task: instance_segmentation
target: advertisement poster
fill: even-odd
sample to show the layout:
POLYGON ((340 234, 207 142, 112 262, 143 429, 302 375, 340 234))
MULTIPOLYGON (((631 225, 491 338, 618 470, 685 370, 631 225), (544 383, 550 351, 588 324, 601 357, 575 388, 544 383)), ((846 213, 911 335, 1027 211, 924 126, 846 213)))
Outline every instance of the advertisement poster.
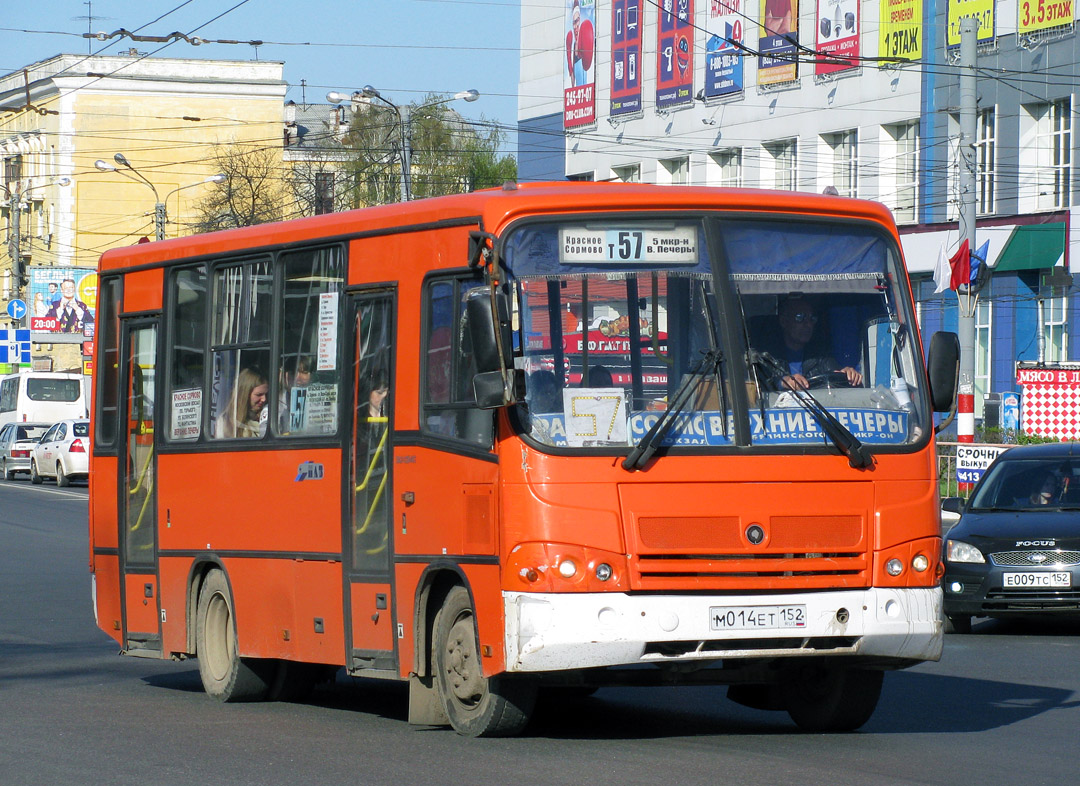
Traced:
MULTIPOLYGON (((817 11, 816 50, 832 58, 843 61, 847 56, 857 58, 860 54, 860 0, 817 0, 817 11)), ((823 75, 851 69, 858 66, 858 60, 843 62, 824 62, 820 60, 815 64, 815 75, 823 75)))
POLYGON ((1062 440, 1073 441, 1080 440, 1080 364, 1068 363, 1042 364, 1022 362, 1017 366, 1016 381, 1021 387, 1021 429, 1026 433, 1062 440))
POLYGON ((595 124, 595 51, 596 45, 595 0, 568 0, 566 5, 565 34, 564 109, 564 129, 595 124))
POLYGON ((664 108, 688 104, 693 101, 693 49, 694 43, 693 0, 661 0, 659 10, 657 48, 657 79, 656 108, 664 108))
POLYGON ((729 95, 743 91, 743 56, 738 46, 742 44, 744 27, 748 9, 746 5, 750 0, 708 0, 709 6, 706 22, 707 37, 706 42, 705 98, 715 98, 729 95))
POLYGON ((923 11, 923 0, 880 0, 879 52, 881 57, 899 58, 907 60, 917 60, 922 57, 921 46, 923 35, 922 15, 923 11))
POLYGON ((641 59, 642 41, 641 0, 614 0, 612 8, 612 75, 610 116, 616 116, 640 112, 642 108, 641 59))
POLYGON ((32 267, 28 271, 30 280, 28 293, 31 331, 35 333, 64 334, 82 336, 92 336, 97 303, 98 276, 94 268, 72 268, 32 267))
POLYGON ((1022 35, 1049 28, 1072 23, 1074 18, 1074 0, 1018 0, 1018 33, 1022 35))
POLYGON ((758 85, 770 85, 793 81, 798 77, 797 65, 798 19, 798 0, 760 0, 761 35, 758 42, 759 59, 758 72, 758 85))
POLYGON ((959 47, 961 38, 960 29, 960 21, 971 16, 978 21, 977 38, 977 44, 992 43, 995 38, 995 0, 948 0, 948 18, 946 48, 950 49, 959 47))

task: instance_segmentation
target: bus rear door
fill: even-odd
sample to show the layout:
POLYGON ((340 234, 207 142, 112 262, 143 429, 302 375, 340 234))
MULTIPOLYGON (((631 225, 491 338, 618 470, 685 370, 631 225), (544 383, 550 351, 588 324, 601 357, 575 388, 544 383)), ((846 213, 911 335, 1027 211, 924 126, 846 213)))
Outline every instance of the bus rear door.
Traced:
POLYGON ((396 670, 393 601, 391 580, 392 554, 392 401, 394 293, 383 290, 350 296, 349 311, 353 321, 351 436, 345 471, 347 504, 345 527, 346 605, 347 639, 349 643, 348 664, 353 669, 396 670))

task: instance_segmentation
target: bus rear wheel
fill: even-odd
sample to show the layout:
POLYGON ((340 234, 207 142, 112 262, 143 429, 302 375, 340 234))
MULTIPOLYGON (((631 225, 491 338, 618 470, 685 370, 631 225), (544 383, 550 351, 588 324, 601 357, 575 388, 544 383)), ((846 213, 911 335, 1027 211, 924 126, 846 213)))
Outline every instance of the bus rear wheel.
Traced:
POLYGON ((458 586, 450 591, 435 620, 435 636, 434 665, 439 692, 452 727, 460 734, 471 737, 490 736, 511 736, 520 732, 526 725, 535 704, 537 692, 536 685, 528 681, 484 676, 477 646, 477 631, 474 612, 465 587, 458 586))
POLYGON ((785 682, 782 688, 785 706, 790 717, 801 730, 815 732, 838 732, 853 731, 867 722, 873 713, 879 700, 883 679, 883 672, 879 670, 866 670, 833 666, 809 665, 796 669, 785 682))
POLYGON ((258 701, 266 698, 269 688, 267 663, 239 657, 232 598, 224 573, 219 570, 212 570, 206 576, 199 595, 196 628, 196 652, 201 680, 207 694, 223 702, 258 701))

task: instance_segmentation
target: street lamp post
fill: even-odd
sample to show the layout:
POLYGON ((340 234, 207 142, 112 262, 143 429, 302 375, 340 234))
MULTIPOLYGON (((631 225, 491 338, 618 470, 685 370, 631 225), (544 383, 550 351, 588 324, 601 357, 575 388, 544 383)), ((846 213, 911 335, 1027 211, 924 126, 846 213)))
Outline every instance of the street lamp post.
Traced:
MULTIPOLYGON (((401 201, 409 201, 412 197, 411 159, 411 132, 414 113, 432 107, 458 100, 473 102, 480 98, 480 93, 474 89, 456 92, 453 96, 414 107, 410 105, 399 106, 385 97, 374 86, 366 85, 362 90, 352 94, 354 112, 358 104, 357 97, 379 101, 392 109, 397 116, 399 133, 401 138, 400 158, 401 164, 401 201)), ((350 97, 337 91, 330 91, 326 97, 330 103, 339 104, 350 97)))
POLYGON ((181 190, 209 183, 220 183, 227 179, 225 175, 220 173, 212 175, 198 182, 180 186, 170 191, 161 200, 155 185, 133 166, 122 153, 116 153, 113 157, 114 161, 132 172, 134 177, 103 160, 97 160, 94 167, 101 171, 116 172, 130 179, 147 185, 153 192, 155 199, 154 219, 155 233, 155 239, 159 241, 165 239, 165 227, 167 220, 166 204, 169 197, 181 190))
POLYGON ((14 293, 18 298, 23 284, 23 279, 21 255, 21 220, 22 200, 27 193, 42 188, 55 185, 65 187, 71 184, 71 178, 63 176, 54 181, 24 188, 16 180, 16 186, 13 190, 3 185, 4 192, 8 202, 10 221, 9 246, 9 252, 12 262, 12 280, 14 293))

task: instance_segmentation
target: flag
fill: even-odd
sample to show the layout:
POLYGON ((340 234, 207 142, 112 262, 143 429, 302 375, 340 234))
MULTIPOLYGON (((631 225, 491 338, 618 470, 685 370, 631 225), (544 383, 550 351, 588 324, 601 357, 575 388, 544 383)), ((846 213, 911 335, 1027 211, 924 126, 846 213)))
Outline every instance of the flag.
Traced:
POLYGON ((950 258, 949 262, 951 269, 950 288, 954 290, 958 290, 960 286, 970 284, 971 272, 969 242, 965 239, 955 254, 950 258))
POLYGON ((935 295, 949 289, 950 284, 951 272, 946 254, 944 244, 942 244, 939 253, 939 258, 935 267, 933 278, 936 286, 935 295))
POLYGON ((982 266, 986 263, 988 252, 989 240, 987 240, 971 255, 970 266, 970 283, 975 284, 978 278, 982 266))

